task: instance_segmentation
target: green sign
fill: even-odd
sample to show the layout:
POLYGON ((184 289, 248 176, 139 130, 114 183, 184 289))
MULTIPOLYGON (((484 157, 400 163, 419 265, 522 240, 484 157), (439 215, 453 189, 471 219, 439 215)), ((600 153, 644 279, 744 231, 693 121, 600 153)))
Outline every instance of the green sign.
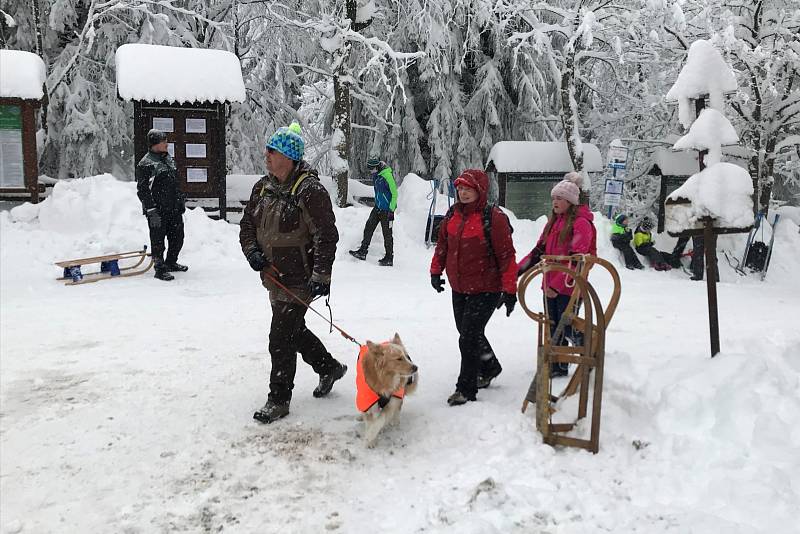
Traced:
POLYGON ((11 105, 0 105, 0 130, 22 130, 22 118, 20 106, 11 105))

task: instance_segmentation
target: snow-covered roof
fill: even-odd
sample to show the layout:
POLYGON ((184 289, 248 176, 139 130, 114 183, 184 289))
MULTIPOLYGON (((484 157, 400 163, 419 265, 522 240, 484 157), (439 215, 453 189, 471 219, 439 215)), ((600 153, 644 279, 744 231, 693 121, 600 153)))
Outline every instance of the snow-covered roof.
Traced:
POLYGON ((699 172, 699 165, 698 154, 696 151, 686 152, 676 152, 661 148, 656 150, 653 159, 653 163, 657 165, 664 176, 672 176, 687 177, 699 172))
POLYGON ((706 217, 715 218, 715 227, 744 228, 753 224, 754 220, 752 199, 753 189, 752 179, 747 171, 734 164, 722 162, 713 165, 690 177, 684 184, 669 195, 667 200, 688 199, 690 204, 669 205, 665 211, 665 224, 667 231, 675 233, 700 226, 700 219, 706 217))
MULTIPOLYGON (((498 172, 505 173, 566 173, 574 170, 572 162, 565 142, 502 141, 495 144, 490 151, 486 164, 487 169, 491 163, 498 172)), ((583 143, 585 170, 589 172, 601 172, 604 168, 600 152, 595 145, 588 143, 583 143)))
POLYGON ((46 70, 45 65, 41 58, 33 53, 15 50, 0 50, 0 97, 12 98, 31 99, 39 100, 43 98, 43 85, 46 79, 46 70))
POLYGON ((723 94, 737 90, 737 84, 734 72, 711 43, 705 40, 697 40, 690 47, 686 63, 681 70, 675 83, 665 96, 668 101, 678 101, 680 122, 685 128, 689 128, 694 119, 694 113, 689 101, 703 95, 709 95, 709 106, 722 112, 724 103, 723 94))
POLYGON ((246 97, 240 62, 234 54, 226 51, 139 44, 127 44, 118 48, 116 54, 116 69, 117 91, 123 100, 140 100, 154 102, 187 103, 206 102, 244 102, 246 97))
POLYGON ((692 124, 688 133, 679 139, 674 145, 674 149, 686 149, 705 150, 718 148, 722 145, 737 144, 739 140, 737 133, 728 119, 720 112, 712 108, 705 108, 692 124))
POLYGON ((718 92, 722 93, 736 91, 737 85, 735 74, 716 49, 708 40, 697 40, 690 47, 686 63, 680 72, 675 83, 665 96, 669 102, 683 98, 696 98, 702 95, 718 92))

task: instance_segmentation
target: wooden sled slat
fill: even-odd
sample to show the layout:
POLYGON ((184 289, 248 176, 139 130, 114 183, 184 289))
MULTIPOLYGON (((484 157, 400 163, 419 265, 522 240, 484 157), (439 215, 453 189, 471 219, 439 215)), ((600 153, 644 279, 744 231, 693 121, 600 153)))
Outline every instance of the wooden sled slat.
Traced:
POLYGON ((73 281, 69 279, 60 278, 59 280, 66 280, 65 285, 71 286, 97 282, 98 281, 106 279, 135 276, 146 272, 153 266, 153 260, 150 256, 150 260, 144 268, 133 271, 133 267, 129 268, 126 270, 120 269, 120 274, 116 275, 106 272, 99 272, 87 274, 84 274, 82 279, 78 281, 73 281))
POLYGON ((141 250, 125 252, 116 254, 112 254, 101 256, 55 262, 55 265, 63 268, 107 261, 133 258, 146 255, 146 248, 141 250))

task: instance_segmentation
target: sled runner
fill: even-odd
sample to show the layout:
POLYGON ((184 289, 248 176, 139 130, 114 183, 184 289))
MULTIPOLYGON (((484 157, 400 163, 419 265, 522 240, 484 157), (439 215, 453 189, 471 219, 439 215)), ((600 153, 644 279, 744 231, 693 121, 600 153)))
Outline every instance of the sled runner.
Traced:
POLYGON ((65 285, 74 285, 90 283, 110 278, 134 276, 148 271, 153 266, 153 257, 147 253, 147 245, 141 250, 108 255, 55 262, 55 264, 63 269, 63 276, 56 279, 65 281, 65 285), (85 273, 81 271, 82 266, 100 263, 100 271, 85 273), (132 265, 122 267, 118 265, 121 260, 138 260, 132 265))
POLYGON ((546 444, 561 445, 584 448, 594 453, 598 453, 605 349, 605 336, 607 326, 613 316, 619 301, 621 287, 618 273, 611 263, 601 258, 589 255, 555 256, 545 255, 535 267, 524 274, 518 285, 518 296, 520 305, 527 315, 538 323, 537 370, 521 407, 524 413, 529 403, 536 403, 536 425, 546 444), (532 281, 539 275, 543 276, 548 272, 563 272, 571 277, 574 290, 566 309, 551 336, 550 328, 554 321, 549 317, 546 301, 542 314, 533 310, 526 304, 525 294, 532 281), (598 264, 610 274, 613 284, 612 294, 604 306, 594 288, 588 281, 589 270, 598 264), (564 391, 557 397, 552 395, 552 383, 549 372, 552 363, 572 363, 578 366, 564 391), (579 392, 577 419, 572 423, 553 423, 552 416, 561 400, 579 392), (587 416, 591 385, 593 389, 589 440, 563 435, 574 429, 579 420, 587 416), (573 332, 573 346, 560 345, 567 327, 571 327, 573 332), (594 370, 594 380, 590 385, 590 375, 594 370))

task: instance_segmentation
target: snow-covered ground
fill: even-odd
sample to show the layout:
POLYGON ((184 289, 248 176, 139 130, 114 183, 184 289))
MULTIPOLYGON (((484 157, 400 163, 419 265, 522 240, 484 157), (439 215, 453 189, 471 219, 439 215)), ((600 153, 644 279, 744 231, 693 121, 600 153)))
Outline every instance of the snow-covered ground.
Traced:
MULTIPOLYGON (((265 346, 270 313, 266 293, 238 250, 238 226, 208 219, 200 209, 186 213, 186 244, 181 258, 192 268, 169 284, 145 275, 70 288, 57 281, 56 260, 139 248, 148 240, 134 185, 103 176, 59 184, 46 202, 0 213, 0 368, 0 531, 5 532, 351 532, 554 533, 641 532, 708 533, 797 532, 800 503, 800 291, 798 226, 787 217, 779 224, 771 269, 765 282, 736 275, 720 253, 722 283, 718 286, 723 353, 709 359, 705 283, 690 282, 684 272, 622 271, 622 301, 608 333, 600 454, 543 446, 530 412, 518 410, 534 370, 535 326, 519 309, 509 318, 498 312, 487 331, 505 370, 474 404, 450 408, 444 401, 453 390, 458 368, 457 340, 448 295, 432 291, 427 273, 431 252, 422 245, 429 186, 411 175, 401 187, 395 234, 395 267, 378 267, 382 241, 378 231, 367 263, 351 259, 346 250, 356 246, 369 209, 360 207, 336 210, 340 239, 331 298, 335 321, 360 340, 385 340, 397 330, 422 371, 418 394, 407 399, 399 425, 380 437, 375 449, 363 448, 355 407, 353 368, 325 400, 311 397, 317 376, 300 361, 290 416, 268 427, 252 422, 252 412, 265 401, 269 360, 265 346)), ((307 321, 336 357, 352 366, 358 349, 309 313, 307 321)), ((544 223, 513 219, 517 252, 527 253, 544 223)), ((621 263, 608 241, 609 223, 598 220, 600 255, 621 263)), ((720 246, 740 256, 745 236, 722 237, 720 246)), ((593 282, 608 296, 610 282, 600 275, 593 282)), ((658 235, 657 247, 668 250, 673 240, 658 235)))

